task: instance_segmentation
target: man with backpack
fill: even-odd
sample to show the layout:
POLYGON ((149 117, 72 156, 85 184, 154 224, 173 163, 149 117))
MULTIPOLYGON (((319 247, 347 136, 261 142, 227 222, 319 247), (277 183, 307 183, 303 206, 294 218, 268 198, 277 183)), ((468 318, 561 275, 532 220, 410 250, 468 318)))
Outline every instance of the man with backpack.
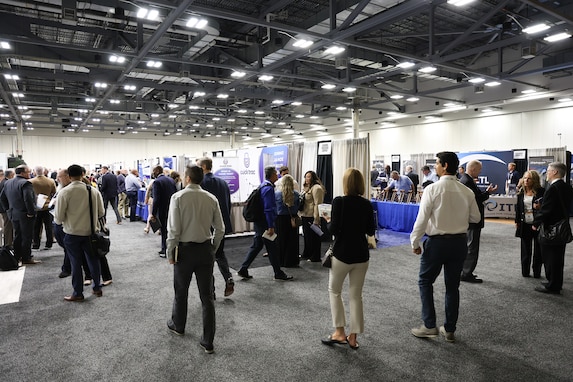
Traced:
POLYGON ((248 269, 264 245, 267 251, 269 260, 273 268, 274 274, 274 279, 278 281, 285 281, 292 280, 293 276, 287 275, 280 267, 277 244, 276 245, 275 222, 277 214, 274 185, 278 178, 276 167, 269 166, 264 169, 265 179, 257 190, 262 207, 262 212, 258 208, 254 208, 257 216, 253 218, 253 222, 255 234, 253 239, 253 243, 248 252, 242 265, 237 274, 244 279, 250 279, 253 277, 248 273, 248 269))

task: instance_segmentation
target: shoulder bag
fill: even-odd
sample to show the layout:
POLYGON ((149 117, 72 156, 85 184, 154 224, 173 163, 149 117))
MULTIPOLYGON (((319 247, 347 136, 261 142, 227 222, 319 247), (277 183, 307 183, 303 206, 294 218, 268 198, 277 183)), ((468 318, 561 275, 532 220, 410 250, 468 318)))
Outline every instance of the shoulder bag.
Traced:
MULTIPOLYGON (((334 244, 331 244, 324 254, 321 259, 322 266, 327 268, 331 268, 332 265, 333 249, 334 244)), ((342 206, 341 221, 343 221, 342 219, 344 206, 344 202, 342 202, 342 206)), ((342 201, 344 200, 343 198, 342 201)))
POLYGON ((299 196, 299 202, 298 211, 302 211, 301 212, 304 210, 305 202, 305 193, 307 192, 302 192, 299 196))
POLYGON ((91 190, 90 186, 86 185, 88 191, 90 218, 91 232, 90 237, 91 255, 95 257, 101 258, 106 256, 109 252, 110 248, 110 241, 108 236, 110 231, 105 228, 105 223, 104 225, 100 218, 100 224, 103 229, 96 233, 94 228, 93 217, 93 207, 91 194, 91 190))
POLYGON ((561 195, 559 195, 563 210, 565 212, 566 216, 553 224, 541 224, 539 228, 539 234, 538 238, 540 243, 544 245, 564 245, 572 241, 573 241, 573 237, 570 226, 569 222, 568 209, 565 208, 561 195))

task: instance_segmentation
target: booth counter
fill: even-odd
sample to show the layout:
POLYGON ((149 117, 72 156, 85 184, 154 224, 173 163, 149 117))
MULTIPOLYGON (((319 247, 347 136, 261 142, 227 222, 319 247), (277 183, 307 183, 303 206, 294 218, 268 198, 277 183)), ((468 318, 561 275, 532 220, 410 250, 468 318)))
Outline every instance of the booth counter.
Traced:
POLYGON ((515 219, 515 206, 517 201, 517 197, 513 196, 499 195, 492 196, 484 202, 485 211, 485 217, 490 218, 497 217, 495 218, 515 219))

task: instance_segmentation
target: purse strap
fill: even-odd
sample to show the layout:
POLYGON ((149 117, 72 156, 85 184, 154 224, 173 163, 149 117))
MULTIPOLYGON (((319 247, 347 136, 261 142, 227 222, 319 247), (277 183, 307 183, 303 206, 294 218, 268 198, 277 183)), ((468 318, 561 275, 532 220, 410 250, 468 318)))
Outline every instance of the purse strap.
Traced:
POLYGON ((95 232, 93 220, 92 198, 91 195, 91 187, 88 185, 86 185, 86 187, 88 194, 89 205, 90 217, 90 222, 92 236, 95 232))

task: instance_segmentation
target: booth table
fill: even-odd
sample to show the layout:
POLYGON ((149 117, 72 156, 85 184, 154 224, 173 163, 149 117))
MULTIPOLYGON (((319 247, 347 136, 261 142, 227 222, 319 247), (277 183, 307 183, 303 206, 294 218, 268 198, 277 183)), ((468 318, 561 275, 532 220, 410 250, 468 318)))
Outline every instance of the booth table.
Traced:
POLYGON ((383 201, 376 201, 371 201, 373 208, 377 213, 378 225, 380 228, 384 228, 399 232, 411 232, 419 210, 419 205, 411 203, 402 203, 383 201))

